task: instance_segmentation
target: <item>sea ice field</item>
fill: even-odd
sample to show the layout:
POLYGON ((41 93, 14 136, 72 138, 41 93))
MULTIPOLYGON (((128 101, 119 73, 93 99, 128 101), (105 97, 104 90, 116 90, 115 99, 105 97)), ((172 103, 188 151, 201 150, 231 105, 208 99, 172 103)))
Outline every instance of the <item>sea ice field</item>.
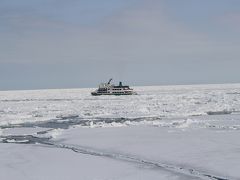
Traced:
POLYGON ((240 180, 240 84, 219 85, 152 86, 144 87, 133 87, 139 95, 125 96, 91 96, 92 89, 79 89, 12 91, 0 91, 0 180, 64 180, 68 179, 75 180, 164 180, 186 180, 190 179, 229 180, 240 180))

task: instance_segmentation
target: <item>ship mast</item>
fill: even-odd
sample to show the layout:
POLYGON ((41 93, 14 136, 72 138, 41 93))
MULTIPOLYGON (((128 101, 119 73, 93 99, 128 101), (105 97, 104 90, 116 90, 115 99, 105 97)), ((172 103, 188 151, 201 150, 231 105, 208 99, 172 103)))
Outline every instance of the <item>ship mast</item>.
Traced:
POLYGON ((110 84, 111 80, 112 82, 112 77, 108 82, 107 84, 110 84))

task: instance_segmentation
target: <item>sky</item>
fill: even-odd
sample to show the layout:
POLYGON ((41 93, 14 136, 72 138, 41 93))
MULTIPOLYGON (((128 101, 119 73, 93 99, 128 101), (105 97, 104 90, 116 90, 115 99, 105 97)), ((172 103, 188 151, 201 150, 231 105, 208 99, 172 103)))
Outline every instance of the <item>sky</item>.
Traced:
POLYGON ((0 0, 0 90, 40 89, 96 87, 100 83, 112 78, 116 81, 122 81, 132 86, 156 85, 240 83, 240 73, 239 69, 240 65, 240 0, 180 0, 60 0, 0 0))

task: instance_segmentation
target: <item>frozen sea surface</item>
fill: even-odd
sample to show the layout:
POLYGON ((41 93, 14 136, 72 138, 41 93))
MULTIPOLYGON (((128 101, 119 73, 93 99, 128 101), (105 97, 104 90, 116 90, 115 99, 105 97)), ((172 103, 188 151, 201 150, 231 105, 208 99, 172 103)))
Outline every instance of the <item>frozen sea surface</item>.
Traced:
POLYGON ((0 92, 0 179, 45 179, 57 180, 64 179, 108 179, 192 179, 240 179, 240 84, 230 84, 226 85, 169 86, 143 87, 134 87, 139 95, 127 96, 90 96, 90 89, 48 90, 24 91, 6 91, 0 92))

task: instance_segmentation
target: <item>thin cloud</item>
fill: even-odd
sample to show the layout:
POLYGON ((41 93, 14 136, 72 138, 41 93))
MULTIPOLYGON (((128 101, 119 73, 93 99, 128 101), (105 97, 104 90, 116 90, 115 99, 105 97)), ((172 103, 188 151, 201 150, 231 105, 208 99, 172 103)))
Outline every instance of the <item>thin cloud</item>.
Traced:
MULTIPOLYGON (((2 44, 14 44, 10 54, 4 46, 0 56, 0 61, 25 62, 43 62, 47 63, 64 62, 100 61, 107 62, 122 61, 126 63, 131 62, 168 61, 184 61, 186 59, 191 59, 213 60, 218 58, 227 58, 238 55, 237 50, 238 46, 233 44, 232 45, 216 42, 206 33, 193 32, 186 24, 182 24, 168 16, 164 9, 163 5, 158 1, 144 1, 137 6, 126 8, 110 16, 106 17, 102 23, 94 26, 85 26, 77 24, 70 24, 63 21, 56 21, 46 16, 39 16, 35 15, 31 17, 24 15, 11 18, 11 27, 15 27, 13 31, 22 32, 21 36, 11 36, 3 38, 2 44)), ((2 33, 2 36, 6 35, 2 33)))
POLYGON ((170 58, 175 58, 180 55, 198 53, 202 53, 208 51, 209 40, 202 34, 198 34, 190 31, 185 27, 177 22, 171 21, 163 11, 160 3, 147 4, 143 3, 142 5, 131 9, 127 9, 112 16, 105 19, 104 23, 93 27, 88 27, 66 24, 62 22, 53 21, 46 17, 38 17, 14 16, 9 23, 20 32, 24 32, 23 37, 15 37, 16 43, 15 51, 16 57, 7 55, 3 52, 1 60, 10 61, 38 61, 55 62, 99 60, 110 61, 118 60, 129 61, 143 61, 148 58, 155 60, 170 58))
POLYGON ((228 12, 230 13, 225 13, 224 15, 219 18, 219 22, 220 22, 224 25, 231 26, 233 28, 239 28, 236 30, 240 30, 240 12, 228 12))

